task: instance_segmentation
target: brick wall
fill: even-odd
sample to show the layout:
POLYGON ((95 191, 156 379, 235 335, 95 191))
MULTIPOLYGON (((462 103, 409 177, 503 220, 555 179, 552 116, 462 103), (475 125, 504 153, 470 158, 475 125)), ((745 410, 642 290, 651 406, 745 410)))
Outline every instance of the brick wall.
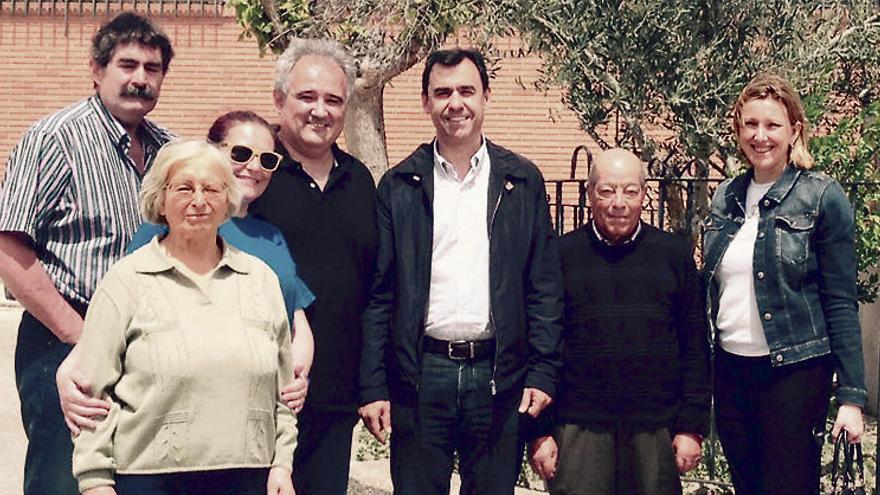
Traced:
MULTIPOLYGON (((154 18, 172 39, 176 54, 164 83, 160 102, 149 117, 187 138, 202 138, 213 119, 223 112, 236 109, 252 109, 273 121, 276 113, 271 100, 274 61, 271 54, 261 59, 253 39, 239 40, 240 29, 228 13, 214 16, 210 6, 207 15, 161 15, 154 18)), ((35 2, 26 16, 21 10, 21 2, 16 13, 9 12, 9 2, 0 5, 0 141, 0 175, 11 150, 28 127, 36 120, 92 93, 88 64, 90 39, 104 18, 100 12, 94 17, 86 4, 84 12, 71 12, 66 22, 60 6, 54 15, 46 10, 37 15, 35 2)), ((493 140, 533 159, 550 179, 568 177, 572 150, 579 144, 592 144, 586 134, 579 130, 576 117, 560 103, 558 93, 540 94, 530 84, 538 77, 540 60, 533 56, 522 56, 518 39, 508 39, 497 45, 510 55, 501 61, 496 79, 492 81, 492 96, 485 123, 485 133, 493 140)), ((394 79, 385 94, 385 119, 390 163, 395 163, 403 158, 419 143, 432 138, 433 130, 429 118, 422 113, 419 97, 421 65, 394 79)))

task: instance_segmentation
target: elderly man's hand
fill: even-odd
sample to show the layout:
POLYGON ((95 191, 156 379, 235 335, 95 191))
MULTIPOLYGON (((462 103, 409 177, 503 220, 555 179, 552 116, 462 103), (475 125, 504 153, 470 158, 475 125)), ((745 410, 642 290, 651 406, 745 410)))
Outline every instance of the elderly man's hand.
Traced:
POLYGON ((537 474, 543 479, 549 481, 555 477, 558 460, 558 447, 553 437, 549 436, 539 437, 530 444, 529 451, 529 460, 530 464, 537 474))
POLYGON ((534 418, 537 418, 544 409, 552 403, 552 398, 547 394, 539 389, 526 387, 523 392, 523 396, 518 411, 520 413, 527 413, 534 418))
POLYGON ((679 473, 683 474, 695 468, 699 463, 701 459, 701 444, 698 440, 698 437, 692 434, 684 433, 679 433, 673 438, 672 445, 679 473))
POLYGON ((370 432, 380 443, 384 444, 387 438, 387 434, 391 434, 391 409, 390 402, 386 400, 379 400, 367 404, 359 408, 359 412, 364 424, 370 432))

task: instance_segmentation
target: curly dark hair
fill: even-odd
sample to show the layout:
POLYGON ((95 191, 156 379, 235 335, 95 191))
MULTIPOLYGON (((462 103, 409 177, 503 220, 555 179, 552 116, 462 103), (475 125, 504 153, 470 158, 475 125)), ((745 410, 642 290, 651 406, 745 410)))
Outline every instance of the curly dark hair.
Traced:
POLYGON ((170 62, 174 55, 170 40, 164 33, 155 26, 145 17, 137 13, 127 11, 117 15, 102 26, 95 35, 92 41, 91 58, 101 67, 106 67, 110 61, 116 48, 121 44, 136 42, 149 47, 158 48, 161 52, 163 73, 167 72, 170 62))

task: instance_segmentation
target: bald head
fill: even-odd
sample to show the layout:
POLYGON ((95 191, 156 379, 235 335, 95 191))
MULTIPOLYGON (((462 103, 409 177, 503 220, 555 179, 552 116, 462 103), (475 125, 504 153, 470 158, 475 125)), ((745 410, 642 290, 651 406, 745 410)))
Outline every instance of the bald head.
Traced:
POLYGON ((622 148, 610 148, 612 149, 602 150, 595 156, 593 165, 590 170, 588 180, 590 186, 594 186, 602 180, 601 176, 611 173, 617 174, 622 173, 628 176, 635 173, 637 183, 644 187, 646 180, 646 175, 643 162, 634 154, 630 151, 622 148))
POLYGON ((645 195, 645 183, 646 179, 643 163, 632 152, 619 148, 601 151, 596 157, 590 172, 587 192, 590 200, 594 225, 605 240, 612 243, 623 242, 635 233, 639 223, 645 195))

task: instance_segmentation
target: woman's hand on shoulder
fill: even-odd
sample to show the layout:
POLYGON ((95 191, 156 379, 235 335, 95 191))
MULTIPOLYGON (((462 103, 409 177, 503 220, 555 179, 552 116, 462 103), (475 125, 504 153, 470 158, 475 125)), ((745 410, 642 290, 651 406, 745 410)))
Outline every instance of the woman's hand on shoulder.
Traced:
POLYGON ((85 490, 81 495, 116 495, 116 492, 113 486, 101 486, 85 490))
POLYGON ((291 470, 278 466, 270 468, 267 486, 267 495, 295 495, 295 490, 292 483, 291 470))
POLYGON ((56 385, 59 396, 60 404, 66 424, 74 436, 79 434, 81 428, 94 429, 97 425, 97 420, 106 416, 109 412, 111 405, 109 401, 96 398, 90 396, 92 392, 90 383, 77 367, 76 355, 72 352, 61 364, 56 373, 56 385))
POLYGON ((832 431, 832 437, 836 440, 842 429, 846 429, 848 433, 848 439, 850 443, 860 443, 864 429, 864 425, 861 407, 848 403, 840 405, 832 431))

